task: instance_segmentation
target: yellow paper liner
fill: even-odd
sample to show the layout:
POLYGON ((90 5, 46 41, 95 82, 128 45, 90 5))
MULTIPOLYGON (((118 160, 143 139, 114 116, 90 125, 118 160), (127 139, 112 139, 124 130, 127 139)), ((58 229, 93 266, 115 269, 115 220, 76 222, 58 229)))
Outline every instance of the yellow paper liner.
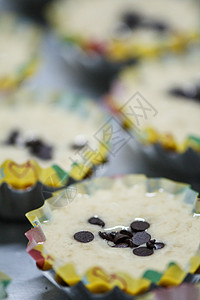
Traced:
POLYGON ((20 72, 17 72, 11 75, 3 77, 0 78, 0 90, 5 91, 11 90, 15 88, 20 85, 23 81, 29 77, 34 74, 37 69, 39 62, 37 58, 35 57, 28 62, 24 68, 22 68, 20 72))
MULTIPOLYGON (((131 295, 137 295, 147 291, 152 283, 158 285, 166 287, 180 285, 184 280, 188 273, 193 273, 197 272, 200 265, 200 250, 193 256, 191 258, 187 268, 183 269, 174 262, 169 262, 169 264, 163 272, 152 270, 146 270, 141 278, 134 278, 128 275, 124 269, 124 272, 111 273, 107 273, 99 266, 95 266, 87 270, 85 274, 81 275, 76 272, 76 267, 75 263, 64 264, 51 254, 44 251, 43 244, 45 241, 45 236, 41 228, 41 223, 45 222, 51 219, 51 212, 56 209, 56 207, 63 204, 61 200, 62 194, 59 201, 58 199, 57 195, 47 200, 42 207, 26 214, 26 216, 34 227, 26 233, 29 243, 27 247, 27 251, 35 260, 38 267, 42 270, 54 269, 56 276, 55 278, 58 283, 63 281, 72 287, 80 281, 93 293, 103 293, 111 290, 116 286, 125 292, 131 295)), ((182 202, 183 201, 191 205, 191 211, 198 213, 200 212, 200 202, 197 197, 197 193, 190 189, 189 185, 175 182, 163 178, 149 179, 142 175, 127 175, 120 178, 126 187, 141 183, 145 184, 147 193, 155 192, 161 188, 166 191, 175 195, 183 192, 182 202)), ((111 188, 115 178, 98 178, 75 185, 78 193, 86 193, 90 195, 94 190, 109 188, 111 188)))

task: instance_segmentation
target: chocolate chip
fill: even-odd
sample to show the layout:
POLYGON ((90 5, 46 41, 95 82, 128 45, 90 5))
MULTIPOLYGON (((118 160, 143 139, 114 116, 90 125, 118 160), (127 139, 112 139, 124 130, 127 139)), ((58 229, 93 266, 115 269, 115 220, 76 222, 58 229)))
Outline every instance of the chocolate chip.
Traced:
POLYGON ((134 245, 139 246, 143 244, 148 242, 151 238, 150 234, 149 234, 144 231, 142 232, 138 232, 131 238, 131 242, 132 241, 134 245))
POLYGON ((78 241, 78 242, 85 243, 91 242, 94 238, 94 236, 91 232, 87 231, 81 231, 74 234, 74 239, 78 241))
POLYGON ((123 23, 129 28, 132 29, 134 29, 140 26, 142 18, 141 15, 135 12, 128 12, 124 14, 122 18, 123 23))
POLYGON ((131 238, 133 235, 130 231, 126 230, 121 230, 120 233, 126 235, 128 235, 126 236, 131 238))
POLYGON ((165 244, 161 242, 156 242, 154 245, 154 249, 157 250, 161 249, 165 247, 165 244))
POLYGON ((158 20, 148 19, 144 19, 141 24, 141 27, 143 27, 147 29, 151 29, 159 32, 164 32, 169 30, 169 29, 168 25, 163 22, 158 20))
POLYGON ((110 239, 113 240, 114 240, 116 236, 118 233, 119 232, 110 232, 109 235, 110 239))
POLYGON ((128 239, 127 235, 121 234, 122 233, 117 233, 113 241, 115 244, 119 244, 126 241, 128 239))
POLYGON ((160 32, 164 32, 169 30, 169 28, 166 24, 161 21, 155 21, 151 23, 151 28, 160 32))
POLYGON ((17 141, 18 135, 19 137, 19 131, 17 130, 13 130, 9 135, 7 140, 6 143, 6 144, 11 145, 15 145, 17 141))
POLYGON ((192 98, 193 98, 193 93, 192 93, 185 89, 180 87, 174 87, 176 88, 172 88, 169 92, 170 94, 177 97, 192 98))
POLYGON ((111 235, 105 232, 100 232, 98 233, 101 238, 106 240, 110 241, 114 240, 109 236, 111 235))
POLYGON ((151 240, 148 242, 146 244, 148 248, 157 250, 161 249, 166 245, 164 243, 160 242, 156 242, 156 240, 154 239, 152 240, 151 240))
POLYGON ((44 160, 48 160, 52 158, 52 148, 51 146, 43 145, 40 150, 41 151, 39 151, 36 153, 37 157, 42 159, 44 160))
POLYGON ((108 236, 106 232, 102 232, 100 231, 98 232, 99 236, 103 239, 106 239, 107 241, 107 236, 108 236))
POLYGON ((39 158, 44 159, 42 160, 47 160, 52 158, 52 147, 48 145, 45 144, 45 143, 38 139, 34 139, 36 140, 27 141, 26 143, 26 147, 28 147, 30 151, 30 152, 39 158))
POLYGON ((26 147, 34 148, 32 149, 35 150, 35 151, 39 149, 39 146, 40 148, 43 144, 41 140, 37 139, 33 140, 35 139, 33 139, 29 141, 26 141, 25 146, 26 144, 26 147))
POLYGON ((153 249, 150 249, 146 247, 139 247, 133 250, 133 254, 137 255, 138 256, 149 256, 153 254, 154 253, 153 249))
POLYGON ((120 234, 117 232, 109 232, 111 233, 104 232, 100 232, 98 233, 99 235, 102 239, 107 239, 105 240, 114 242, 114 240, 117 234, 120 234))
POLYGON ((127 239, 126 242, 129 246, 131 248, 137 247, 132 241, 131 239, 127 239))
POLYGON ((150 249, 154 249, 155 247, 155 241, 157 240, 154 239, 149 241, 146 243, 146 246, 150 249))
POLYGON ((144 231, 150 227, 150 224, 148 222, 144 221, 136 221, 132 222, 130 226, 133 231, 137 232, 144 231))
POLYGON ((196 84, 196 85, 188 87, 177 87, 173 88, 170 90, 169 91, 170 94, 177 97, 180 97, 192 99, 200 101, 200 84, 196 84))
POLYGON ((105 223, 103 222, 104 221, 97 217, 92 217, 87 221, 91 224, 96 225, 103 227, 105 226, 105 223))
POLYGON ((74 150, 80 150, 84 148, 86 144, 77 144, 75 143, 71 145, 71 149, 74 150))

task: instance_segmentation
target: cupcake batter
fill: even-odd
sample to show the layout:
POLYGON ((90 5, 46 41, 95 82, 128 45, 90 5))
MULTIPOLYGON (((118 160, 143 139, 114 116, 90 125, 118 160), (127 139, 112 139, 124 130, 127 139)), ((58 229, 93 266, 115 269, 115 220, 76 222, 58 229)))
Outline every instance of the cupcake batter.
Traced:
MULTIPOLYGON (((124 271, 135 277, 141 276, 148 269, 162 271, 166 268, 169 262, 177 262, 181 267, 185 267, 192 255, 197 251, 199 244, 199 235, 200 221, 198 217, 193 217, 191 205, 183 203, 184 193, 174 195, 166 192, 161 189, 154 193, 147 194, 144 184, 140 183, 130 187, 126 187, 118 180, 116 180, 111 190, 97 190, 92 196, 77 194, 74 200, 66 206, 53 211, 51 221, 42 224, 42 228, 46 237, 44 244, 44 250, 64 262, 73 262, 78 273, 82 275, 92 266, 99 266, 109 273, 111 272, 124 271), (153 255, 142 257, 134 254, 132 250, 140 248, 123 248, 111 247, 107 241, 99 236, 99 232, 110 232, 125 228, 130 230, 130 224, 138 218, 148 223, 149 227, 145 224, 146 231, 144 231, 145 235, 149 235, 157 241, 164 243, 164 247, 154 251, 153 255), (89 232, 86 236, 89 242, 81 242, 76 239, 84 238, 81 231, 89 232), (96 224, 88 220, 96 215, 103 223, 98 220, 96 224)), ((136 226, 132 224, 131 227, 136 226)))

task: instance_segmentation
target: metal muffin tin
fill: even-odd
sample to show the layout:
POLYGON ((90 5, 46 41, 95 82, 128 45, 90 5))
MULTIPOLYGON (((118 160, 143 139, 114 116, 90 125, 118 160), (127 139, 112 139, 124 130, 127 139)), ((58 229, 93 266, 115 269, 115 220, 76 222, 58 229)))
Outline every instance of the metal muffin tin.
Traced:
MULTIPOLYGON (((20 221, 26 221, 25 214, 29 210, 38 208, 42 205, 46 199, 52 196, 52 193, 62 188, 55 188, 47 186, 38 181, 36 184, 24 190, 19 189, 15 189, 5 182, 0 186, 0 218, 5 220, 20 221)), ((76 181, 72 180, 69 180, 69 184, 76 181)), ((67 187, 66 184, 63 188, 67 187)))
POLYGON ((189 300, 192 290, 194 294, 200 296, 200 284, 199 286, 200 279, 200 275, 196 275, 190 274, 186 277, 183 283, 179 286, 166 289, 160 288, 157 286, 152 284, 148 292, 143 295, 135 297, 124 293, 124 292, 117 287, 110 291, 104 294, 93 294, 87 290, 85 286, 81 282, 72 287, 65 286, 57 283, 55 279, 55 273, 53 270, 43 271, 43 275, 58 288, 64 292, 68 296, 70 300, 78 300, 76 299, 83 300, 132 300, 136 299, 141 300, 161 300, 172 299, 169 297, 174 297, 173 299, 189 300))
POLYGON ((158 143, 146 145, 141 142, 134 137, 133 136, 132 142, 128 144, 130 148, 137 152, 140 162, 141 167, 145 173, 149 176, 159 177, 163 176, 170 179, 184 182, 189 183, 192 187, 194 189, 200 192, 200 154, 193 149, 189 148, 183 153, 173 152, 169 151, 159 144, 158 143))

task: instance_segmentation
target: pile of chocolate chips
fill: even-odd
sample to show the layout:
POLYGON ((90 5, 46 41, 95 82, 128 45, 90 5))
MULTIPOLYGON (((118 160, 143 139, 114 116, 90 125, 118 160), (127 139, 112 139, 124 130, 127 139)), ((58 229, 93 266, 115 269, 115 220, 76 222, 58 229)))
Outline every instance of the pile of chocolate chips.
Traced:
MULTIPOLYGON (((29 152, 39 158, 44 160, 48 160, 52 158, 52 153, 53 149, 52 146, 50 146, 44 143, 42 140, 38 139, 33 139, 29 141, 25 141, 24 144, 25 147, 28 148, 29 152)), ((8 145, 17 145, 17 141, 20 135, 20 132, 16 130, 13 130, 9 135, 7 140, 6 143, 8 145)))
MULTIPOLYGON (((130 229, 123 229, 119 231, 115 231, 107 233, 106 231, 99 231, 99 236, 103 239, 107 241, 110 247, 119 248, 133 248, 133 254, 140 256, 148 256, 153 254, 155 250, 161 249, 166 245, 162 242, 158 242, 154 239, 151 239, 151 235, 145 231, 151 226, 148 222, 144 221, 140 221, 136 220, 130 224, 130 229), (147 246, 140 246, 145 244, 147 246)), ((94 236, 91 232, 87 231, 81 231, 74 235, 75 240, 80 242, 85 243, 91 242, 94 238, 94 236)), ((100 218, 96 217, 92 217, 87 221, 91 224, 96 225, 103 227, 106 225, 100 218)))

